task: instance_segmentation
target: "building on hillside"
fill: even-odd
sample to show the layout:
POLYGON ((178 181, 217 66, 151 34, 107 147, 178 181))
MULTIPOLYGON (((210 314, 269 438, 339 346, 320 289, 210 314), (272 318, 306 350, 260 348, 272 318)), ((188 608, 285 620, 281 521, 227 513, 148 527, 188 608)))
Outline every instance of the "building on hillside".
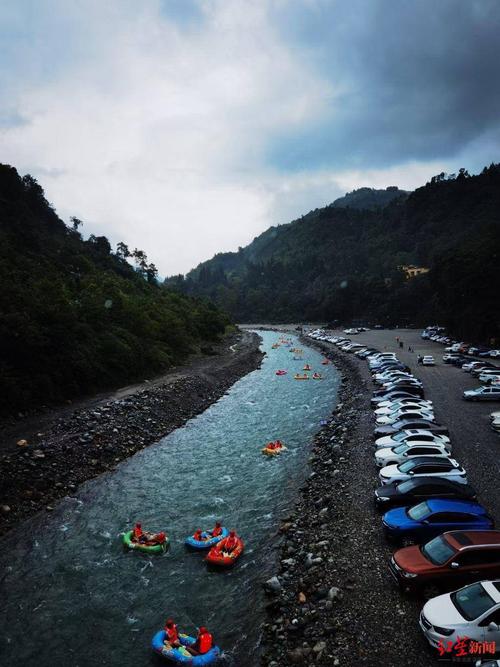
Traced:
POLYGON ((397 267, 404 272, 407 279, 410 279, 415 277, 421 275, 428 273, 430 269, 426 267, 419 267, 412 265, 404 265, 397 267))

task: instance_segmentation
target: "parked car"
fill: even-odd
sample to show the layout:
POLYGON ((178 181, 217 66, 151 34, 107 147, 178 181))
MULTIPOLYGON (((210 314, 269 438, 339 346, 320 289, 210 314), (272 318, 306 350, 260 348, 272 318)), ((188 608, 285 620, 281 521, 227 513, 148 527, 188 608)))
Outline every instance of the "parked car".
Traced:
MULTIPOLYGON (((456 591, 437 596, 427 602, 422 609, 420 616, 420 626, 430 645, 435 648, 441 645, 453 645, 460 639, 465 637, 482 645, 486 642, 500 648, 500 580, 484 580, 466 586, 456 591)), ((500 661, 496 660, 480 661, 474 663, 483 667, 499 665, 500 661)))
POLYGON ((439 499, 433 500, 429 499, 411 507, 399 507, 388 510, 383 517, 382 523, 387 538, 397 541, 406 545, 425 542, 447 531, 458 530, 486 530, 494 528, 494 521, 485 508, 478 503, 464 500, 450 499, 439 499))
POLYGON ((460 466, 456 460, 446 457, 441 457, 433 456, 431 457, 418 457, 400 464, 387 466, 381 469, 379 474, 380 482, 384 485, 401 480, 416 478, 419 476, 443 477, 464 484, 468 482, 465 470, 460 466))
POLYGON ((387 447, 394 448, 404 443, 408 444, 425 443, 431 443, 450 444, 450 439, 448 436, 434 433, 431 431, 423 429, 408 429, 399 432, 393 435, 385 436, 376 439, 374 445, 376 449, 383 447, 387 447))
POLYGON ((374 413, 376 415, 384 415, 391 414, 400 409, 409 407, 414 408, 428 408, 432 411, 432 401, 416 398, 415 399, 387 402, 385 405, 381 404, 375 408, 374 413))
POLYGON ((379 448, 375 453, 375 462, 378 467, 383 467, 395 464, 400 464, 415 457, 428 456, 449 456, 451 453, 451 446, 448 444, 432 443, 422 443, 410 444, 405 443, 393 448, 379 448))
POLYGON ((381 437, 387 435, 392 435, 403 430, 414 429, 423 429, 432 431, 434 433, 438 433, 446 435, 450 435, 447 427, 437 424, 432 421, 424 419, 403 418, 393 424, 384 426, 377 426, 374 430, 374 434, 375 438, 381 437))
POLYGON ((394 401, 402 399, 408 399, 412 400, 416 398, 422 398, 416 394, 403 390, 395 390, 387 393, 372 397, 371 401, 372 405, 378 405, 379 407, 389 401, 394 401))
POLYGON ((500 380, 500 369, 499 372, 494 374, 486 374, 486 373, 479 376, 479 380, 485 385, 489 385, 489 386, 498 384, 500 380))
POLYGON ((422 365, 427 366, 432 366, 436 364, 432 355, 425 355, 422 360, 422 365))
POLYGON ((423 388, 421 385, 417 385, 412 382, 405 383, 400 383, 397 385, 388 386, 374 391, 373 396, 374 399, 377 399, 381 397, 385 397, 393 392, 405 392, 406 394, 410 394, 423 397, 425 393, 423 388))
POLYGON ((419 502, 425 499, 437 498, 442 499, 460 499, 474 501, 477 497, 475 490, 469 484, 460 484, 443 478, 435 477, 427 477, 423 476, 408 480, 385 485, 378 488, 375 492, 375 503, 377 508, 386 510, 387 508, 395 506, 410 506, 419 502))
POLYGON ((492 358, 499 358, 500 356, 500 350, 496 349, 492 350, 490 350, 489 355, 492 358))
POLYGON ((422 591, 426 597, 439 594, 440 590, 449 590, 465 584, 484 579, 495 579, 500 577, 500 530, 468 531, 451 531, 436 537, 422 546, 415 545, 397 550, 393 555, 390 562, 390 571, 402 588, 412 591, 422 591))
POLYGON ((458 353, 446 353, 442 358, 444 363, 450 364, 452 360, 452 359, 457 358, 459 357, 458 353))
POLYGON ((399 408, 398 410, 388 415, 383 415, 376 417, 376 425, 390 425, 396 422, 403 417, 419 419, 425 419, 431 421, 434 419, 434 414, 432 408, 422 407, 416 407, 408 406, 399 408))
POLYGON ((463 399, 471 401, 484 401, 489 400, 496 401, 500 401, 500 386, 491 386, 489 387, 483 386, 476 389, 464 391, 463 394, 463 399))

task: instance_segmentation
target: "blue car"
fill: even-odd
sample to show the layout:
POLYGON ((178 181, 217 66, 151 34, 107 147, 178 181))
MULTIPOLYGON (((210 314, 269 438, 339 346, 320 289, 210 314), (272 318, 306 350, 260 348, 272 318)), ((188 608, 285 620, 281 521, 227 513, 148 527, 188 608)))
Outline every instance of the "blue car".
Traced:
POLYGON ((430 499, 411 507, 402 507, 389 510, 383 517, 383 525, 387 537, 405 545, 425 542, 447 531, 456 530, 466 530, 489 529, 494 527, 493 519, 488 514, 485 508, 478 503, 460 500, 448 499, 430 499))

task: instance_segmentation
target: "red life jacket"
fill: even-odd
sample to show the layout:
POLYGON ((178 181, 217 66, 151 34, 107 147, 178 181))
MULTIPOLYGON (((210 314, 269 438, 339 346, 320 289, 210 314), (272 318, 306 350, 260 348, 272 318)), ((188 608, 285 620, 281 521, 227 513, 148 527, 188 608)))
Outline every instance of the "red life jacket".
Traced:
POLYGON ((213 537, 215 537, 219 536, 222 532, 222 528, 220 527, 214 527, 213 531, 212 529, 212 533, 213 537))
POLYGON ((207 633, 200 634, 198 638, 198 650, 200 654, 204 654, 211 650, 213 641, 212 636, 209 632, 205 632, 207 633))
POLYGON ((133 536, 135 539, 139 539, 143 534, 142 528, 135 526, 133 530, 133 536))
POLYGON ((238 541, 236 537, 229 537, 224 540, 224 542, 223 547, 228 550, 230 550, 234 549, 238 545, 238 541))
POLYGON ((166 637, 169 642, 175 642, 179 640, 177 626, 174 624, 173 626, 169 628, 170 627, 165 626, 166 637))

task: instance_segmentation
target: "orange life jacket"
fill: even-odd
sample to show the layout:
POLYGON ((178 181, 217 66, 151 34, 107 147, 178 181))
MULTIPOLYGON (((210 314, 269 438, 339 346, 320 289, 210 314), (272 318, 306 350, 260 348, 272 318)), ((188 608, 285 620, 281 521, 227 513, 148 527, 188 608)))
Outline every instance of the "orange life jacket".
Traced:
POLYGON ((222 532, 222 528, 220 527, 214 527, 213 531, 212 529, 212 533, 213 537, 215 537, 219 536, 222 532))
POLYGON ((133 536, 135 539, 139 539, 143 534, 142 528, 135 526, 133 530, 133 536))
POLYGON ((198 650, 200 654, 204 654, 211 650, 213 641, 212 636, 209 632, 205 632, 207 633, 200 634, 198 638, 198 650))
POLYGON ((236 537, 229 537, 224 540, 223 548, 229 551, 237 547, 238 543, 238 541, 236 537))

